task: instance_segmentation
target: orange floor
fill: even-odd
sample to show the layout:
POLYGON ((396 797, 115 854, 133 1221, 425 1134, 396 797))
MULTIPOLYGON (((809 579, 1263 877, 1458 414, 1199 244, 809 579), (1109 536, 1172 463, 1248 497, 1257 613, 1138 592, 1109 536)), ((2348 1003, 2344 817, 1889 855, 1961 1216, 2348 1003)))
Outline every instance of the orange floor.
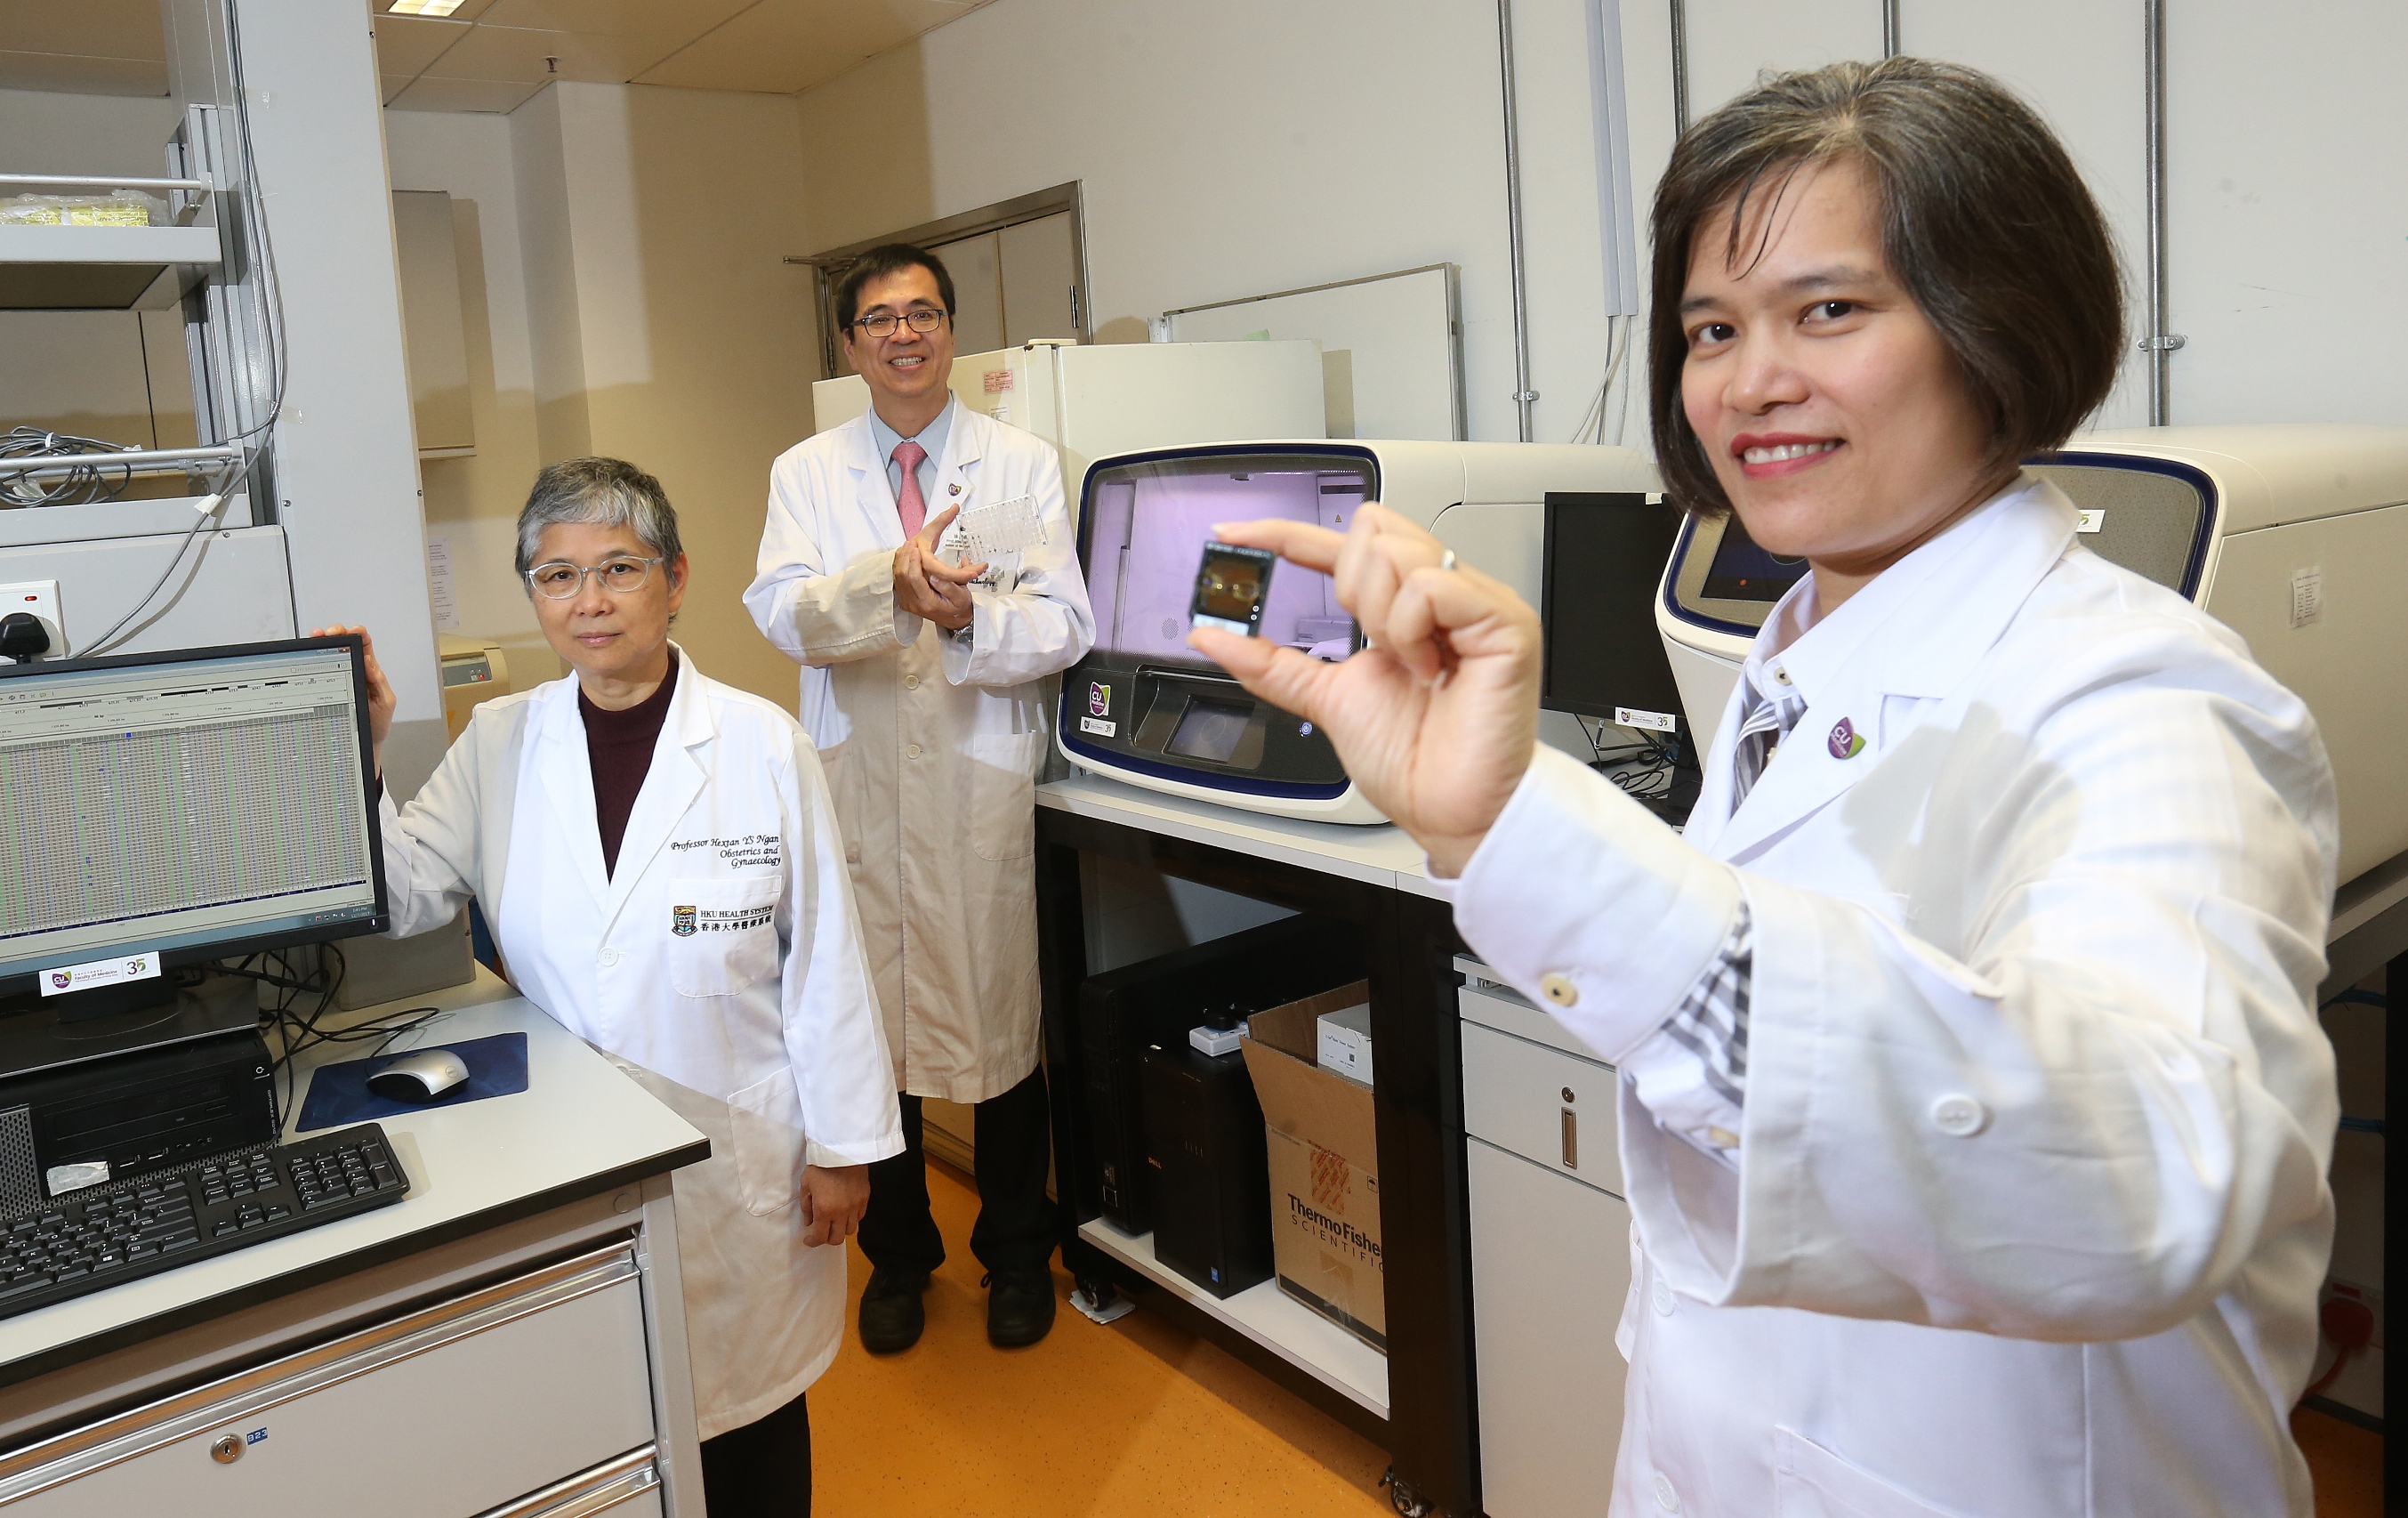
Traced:
MULTIPOLYGON (((1384 1453, 1211 1345, 1175 1329, 1144 1308, 1099 1328, 1068 1307, 1068 1278, 1055 1273, 1064 1305, 1055 1329, 1040 1345, 1007 1353, 985 1343, 980 1270, 966 1246, 977 1202, 970 1185, 943 1164, 930 1164, 928 1188, 951 1256, 927 1296, 928 1330, 915 1349, 889 1359, 867 1356, 850 1332, 834 1366, 810 1392, 816 1512, 832 1515, 947 1514, 951 1518, 1072 1518, 1088 1513, 1210 1518, 1371 1518, 1393 1511, 1376 1483, 1387 1462, 1384 1453)), ((2374 1434, 2313 1412, 2299 1413, 2293 1424, 2316 1479, 2318 1518, 2380 1518, 2381 1440, 2374 1434)), ((855 1246, 850 1247, 851 1290, 856 1300, 869 1270, 855 1246)))
MULTIPOLYGON (((1063 1306, 1053 1334, 1031 1349, 1001 1352, 986 1343, 981 1269, 967 1249, 977 1196, 953 1171, 931 1164, 928 1187, 950 1256, 926 1298, 928 1329, 917 1347, 893 1358, 869 1357, 850 1332, 834 1366, 810 1391, 816 1512, 832 1515, 945 1514, 952 1518, 1136 1514, 1224 1518, 1277 1513, 1283 1518, 1371 1518, 1393 1511, 1377 1484, 1386 1453, 1216 1349, 1142 1309, 1099 1327, 1068 1307, 1068 1277, 1055 1272, 1063 1306)), ((869 1270, 856 1246, 850 1246, 851 1289, 856 1301, 869 1270)))

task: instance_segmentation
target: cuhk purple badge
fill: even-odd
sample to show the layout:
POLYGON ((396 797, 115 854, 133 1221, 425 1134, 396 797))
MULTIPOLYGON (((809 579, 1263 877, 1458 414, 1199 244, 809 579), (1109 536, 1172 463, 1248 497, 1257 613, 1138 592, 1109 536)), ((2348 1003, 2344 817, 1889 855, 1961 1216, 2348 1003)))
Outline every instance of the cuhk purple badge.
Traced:
POLYGON ((1845 760, 1854 757, 1865 747, 1865 740, 1854 730, 1851 721, 1843 717, 1832 728, 1828 740, 1828 748, 1833 759, 1845 760))

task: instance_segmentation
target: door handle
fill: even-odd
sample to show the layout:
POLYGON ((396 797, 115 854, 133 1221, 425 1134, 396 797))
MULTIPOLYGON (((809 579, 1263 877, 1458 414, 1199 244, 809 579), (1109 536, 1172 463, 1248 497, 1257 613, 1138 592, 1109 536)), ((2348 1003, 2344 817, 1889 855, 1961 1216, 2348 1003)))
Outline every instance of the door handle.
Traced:
POLYGON ((1561 1108, 1560 1117, 1562 1163, 1567 1169, 1578 1169, 1578 1141, 1576 1114, 1570 1107, 1561 1108))

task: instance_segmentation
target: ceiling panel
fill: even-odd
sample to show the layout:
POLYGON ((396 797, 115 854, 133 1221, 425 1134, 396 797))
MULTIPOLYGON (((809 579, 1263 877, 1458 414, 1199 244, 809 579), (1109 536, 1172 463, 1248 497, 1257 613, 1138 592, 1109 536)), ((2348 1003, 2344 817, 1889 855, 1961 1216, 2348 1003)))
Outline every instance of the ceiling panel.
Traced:
POLYGON ((160 61, 0 51, 0 88, 120 96, 165 96, 168 92, 167 65, 160 61))
POLYGON ((439 79, 423 76, 388 103, 393 108, 443 111, 507 113, 544 88, 542 83, 439 79))
POLYGON ((373 20, 380 73, 409 79, 415 77, 474 29, 470 22, 396 16, 378 16, 373 20))
POLYGON ((0 17, 5 17, 5 26, 0 28, 10 51, 138 59, 164 63, 165 55, 161 4, 154 0, 0 0, 0 17))
POLYGON ((657 50, 655 57, 663 58, 754 4, 756 0, 496 0, 483 19, 492 24, 622 37, 657 50))
POLYGON ((852 68, 867 57, 893 48, 977 8, 969 0, 763 0, 636 79, 641 83, 788 94, 812 87, 852 68))
POLYGON ((665 45, 648 45, 611 36, 507 27, 480 22, 424 71, 427 78, 522 81, 541 84, 560 78, 596 82, 625 82, 661 58, 665 45))

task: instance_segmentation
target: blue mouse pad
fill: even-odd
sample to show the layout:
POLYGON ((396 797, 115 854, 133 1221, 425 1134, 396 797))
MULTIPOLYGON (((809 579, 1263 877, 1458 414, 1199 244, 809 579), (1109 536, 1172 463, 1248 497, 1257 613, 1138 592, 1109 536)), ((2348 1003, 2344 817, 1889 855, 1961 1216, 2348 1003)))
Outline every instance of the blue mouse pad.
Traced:
POLYGON ((392 1116, 440 1108, 526 1091, 529 1085, 525 1033, 515 1032, 456 1043, 394 1051, 372 1058, 321 1066, 313 1073, 296 1131, 304 1133, 392 1116), (445 1048, 460 1057, 468 1068, 468 1078, 453 1091, 428 1104, 402 1102, 376 1094, 366 1087, 367 1077, 402 1054, 423 1052, 427 1048, 445 1048))

